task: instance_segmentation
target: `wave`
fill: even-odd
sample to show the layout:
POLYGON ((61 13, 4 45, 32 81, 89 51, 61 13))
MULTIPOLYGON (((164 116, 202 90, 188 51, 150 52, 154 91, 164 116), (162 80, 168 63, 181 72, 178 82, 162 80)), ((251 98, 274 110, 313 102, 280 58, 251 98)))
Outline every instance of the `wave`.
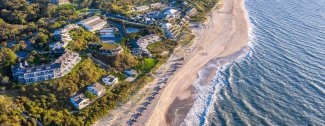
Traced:
POLYGON ((220 91, 225 84, 224 85, 225 82, 222 73, 227 69, 235 62, 239 62, 247 56, 248 56, 250 48, 248 45, 240 50, 233 54, 226 57, 218 58, 212 60, 202 69, 198 72, 198 79, 194 82, 193 87, 194 85, 194 92, 193 96, 194 102, 193 106, 189 112, 181 125, 204 125, 206 120, 206 116, 208 115, 210 109, 216 98, 217 97, 216 92, 220 91), (207 82, 209 75, 214 72, 216 73, 211 82, 207 82))
POLYGON ((184 121, 181 125, 191 126, 196 125, 194 126, 199 126, 206 125, 208 120, 207 117, 213 107, 213 103, 222 97, 218 98, 218 93, 227 82, 223 74, 225 70, 226 70, 234 63, 238 63, 248 57, 252 57, 253 53, 254 46, 255 37, 254 30, 254 26, 249 19, 250 26, 249 31, 249 41, 246 47, 244 47, 240 50, 228 56, 214 59, 210 60, 209 63, 198 72, 198 79, 193 83, 194 91, 193 95, 194 103, 191 109, 184 120, 184 121), (212 79, 208 77, 211 76, 211 73, 215 73, 212 79))

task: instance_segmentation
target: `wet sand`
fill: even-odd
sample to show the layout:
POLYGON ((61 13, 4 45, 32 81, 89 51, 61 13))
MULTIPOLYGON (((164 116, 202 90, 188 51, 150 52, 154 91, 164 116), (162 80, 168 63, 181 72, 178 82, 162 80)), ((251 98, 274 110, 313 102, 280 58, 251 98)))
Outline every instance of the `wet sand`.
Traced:
POLYGON ((245 9, 243 0, 224 0, 223 2, 224 6, 218 10, 213 11, 209 16, 209 21, 205 24, 203 28, 198 29, 194 29, 196 37, 198 38, 194 44, 200 48, 199 52, 194 53, 191 59, 181 68, 178 71, 174 76, 169 82, 166 87, 161 94, 161 96, 153 110, 151 115, 148 119, 145 125, 150 126, 165 126, 170 125, 175 126, 181 124, 194 103, 194 99, 192 98, 193 88, 192 83, 197 79, 197 75, 198 71, 204 67, 210 60, 220 57, 224 57, 232 54, 238 51, 246 46, 249 40, 249 29, 248 18, 247 13, 245 9))

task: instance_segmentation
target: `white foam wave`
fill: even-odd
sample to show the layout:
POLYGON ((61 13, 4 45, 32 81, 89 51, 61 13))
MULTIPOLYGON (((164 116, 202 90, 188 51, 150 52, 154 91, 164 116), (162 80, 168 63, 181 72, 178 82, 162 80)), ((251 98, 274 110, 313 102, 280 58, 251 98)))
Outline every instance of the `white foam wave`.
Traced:
POLYGON ((198 78, 194 83, 193 85, 195 90, 193 95, 194 103, 193 107, 192 107, 184 121, 183 125, 191 126, 196 125, 196 126, 204 124, 206 119, 205 118, 209 111, 210 106, 212 106, 215 101, 214 100, 216 99, 217 95, 216 95, 223 86, 223 77, 222 73, 235 61, 235 62, 239 62, 240 59, 244 59, 244 58, 249 50, 249 49, 250 48, 246 47, 237 52, 232 55, 226 57, 214 59, 209 62, 205 67, 198 72, 198 78), (216 68, 217 68, 216 74, 210 82, 206 82, 207 78, 210 74, 210 73, 215 72, 216 68))
POLYGON ((233 54, 226 57, 214 59, 209 62, 205 67, 198 72, 198 78, 193 85, 195 90, 193 96, 194 102, 193 106, 189 112, 181 125, 191 126, 195 126, 208 125, 209 123, 207 117, 213 107, 213 103, 215 103, 215 100, 221 99, 218 97, 218 93, 222 88, 225 85, 223 79, 227 79, 221 74, 226 70, 235 62, 239 63, 247 57, 252 57, 254 51, 252 51, 254 48, 256 40, 254 30, 254 26, 250 21, 249 36, 249 41, 246 47, 243 48, 239 51, 233 54), (216 72, 216 74, 210 82, 206 82, 207 78, 212 72, 216 72))

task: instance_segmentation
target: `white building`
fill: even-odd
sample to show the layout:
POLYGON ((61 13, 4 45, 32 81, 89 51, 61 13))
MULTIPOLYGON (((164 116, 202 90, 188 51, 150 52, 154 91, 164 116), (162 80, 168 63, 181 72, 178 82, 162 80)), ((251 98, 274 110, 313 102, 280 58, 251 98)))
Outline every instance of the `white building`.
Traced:
POLYGON ((79 22, 78 23, 78 24, 83 26, 86 30, 93 32, 94 32, 103 28, 107 23, 107 21, 103 20, 98 16, 94 16, 90 17, 79 22))
POLYGON ((156 3, 153 3, 149 5, 151 9, 159 9, 165 6, 159 2, 156 3))
POLYGON ((96 82, 97 83, 92 84, 92 85, 87 87, 87 90, 95 95, 99 96, 103 96, 106 92, 106 90, 104 86, 96 82))
POLYGON ((59 5, 68 4, 70 4, 69 0, 51 0, 51 3, 59 5))
POLYGON ((171 17, 175 19, 176 19, 180 18, 181 14, 181 12, 175 9, 171 9, 167 10, 164 14, 169 16, 167 17, 171 17))
POLYGON ((197 9, 196 8, 192 8, 186 12, 186 15, 190 17, 195 16, 197 13, 197 9))
POLYGON ((57 49, 66 47, 68 44, 67 42, 59 41, 54 43, 53 43, 48 46, 52 49, 57 49))
POLYGON ((171 39, 175 39, 180 35, 181 31, 181 27, 178 25, 174 25, 170 23, 164 23, 166 24, 162 24, 162 28, 163 28, 165 33, 167 37, 167 38, 171 39))
POLYGON ((75 65, 80 62, 81 58, 78 53, 73 52, 68 50, 66 50, 66 52, 56 60, 56 61, 49 64, 38 66, 28 66, 27 62, 23 63, 18 63, 20 64, 16 66, 12 66, 12 72, 14 79, 22 83, 32 83, 42 81, 49 80, 65 76, 66 74, 70 72, 75 65))
POLYGON ((150 9, 150 7, 146 5, 142 5, 144 6, 139 6, 134 8, 134 10, 138 12, 142 12, 150 9))
POLYGON ((70 24, 65 26, 64 27, 64 28, 59 29, 54 32, 53 35, 60 39, 61 42, 57 42, 53 44, 50 45, 50 48, 53 49, 58 49, 66 47, 69 42, 73 40, 70 35, 69 32, 73 29, 78 28, 79 26, 75 24, 70 24))
POLYGON ((60 69, 60 73, 61 73, 59 77, 61 77, 67 74, 72 70, 74 66, 78 64, 81 60, 81 57, 79 57, 79 54, 71 51, 69 50, 68 49, 65 53, 56 60, 55 61, 54 63, 59 63, 61 64, 60 69))
POLYGON ((80 110, 81 109, 89 105, 90 99, 86 97, 82 92, 81 94, 77 94, 71 97, 70 100, 70 101, 76 108, 80 110))
POLYGON ((100 35, 101 38, 110 38, 115 37, 115 28, 113 27, 109 27, 111 28, 105 28, 98 31, 100 35))
POLYGON ((93 17, 89 17, 85 19, 78 22, 77 24, 81 25, 86 24, 88 24, 97 20, 98 20, 102 19, 98 16, 91 16, 93 17))
POLYGON ((118 78, 113 76, 114 75, 109 75, 107 76, 103 78, 102 79, 102 83, 103 81, 106 85, 110 85, 118 83, 118 78))

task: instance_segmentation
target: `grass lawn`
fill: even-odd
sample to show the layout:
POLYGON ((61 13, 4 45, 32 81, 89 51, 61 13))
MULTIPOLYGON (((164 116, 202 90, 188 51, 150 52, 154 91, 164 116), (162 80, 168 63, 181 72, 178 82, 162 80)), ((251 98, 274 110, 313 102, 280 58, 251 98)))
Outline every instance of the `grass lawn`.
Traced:
POLYGON ((146 58, 144 60, 144 69, 150 69, 154 67, 156 65, 157 61, 156 59, 146 58))
POLYGON ((62 4, 64 5, 59 5, 60 10, 61 8, 64 9, 77 9, 78 5, 76 4, 62 4))

